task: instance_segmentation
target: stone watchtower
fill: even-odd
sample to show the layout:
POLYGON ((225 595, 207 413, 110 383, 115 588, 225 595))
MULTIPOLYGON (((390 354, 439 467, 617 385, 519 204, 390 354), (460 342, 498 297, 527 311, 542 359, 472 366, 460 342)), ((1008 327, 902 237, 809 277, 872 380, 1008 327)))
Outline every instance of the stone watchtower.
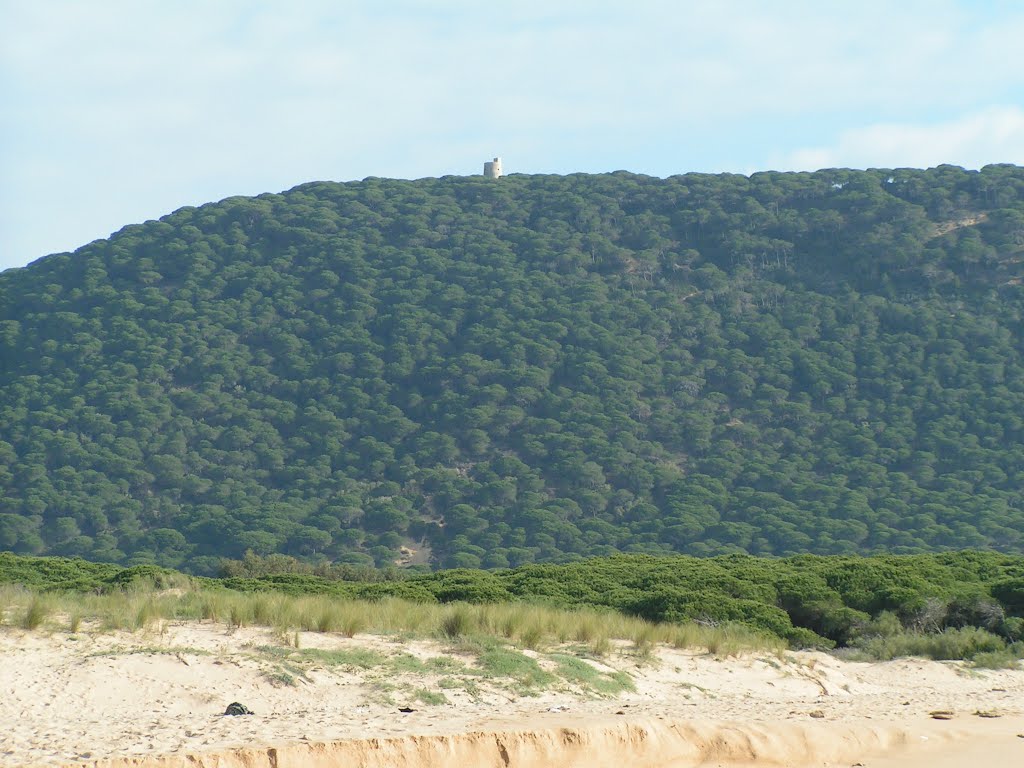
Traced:
POLYGON ((495 157, 492 161, 488 161, 484 163, 483 175, 488 178, 499 178, 502 174, 501 157, 495 157))

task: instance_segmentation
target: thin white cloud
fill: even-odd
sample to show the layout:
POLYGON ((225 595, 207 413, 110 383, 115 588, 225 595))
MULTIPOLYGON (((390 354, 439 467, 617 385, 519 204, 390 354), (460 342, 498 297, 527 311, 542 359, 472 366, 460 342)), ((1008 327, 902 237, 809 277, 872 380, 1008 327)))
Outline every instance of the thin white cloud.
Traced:
POLYGON ((976 169, 991 163, 1009 163, 1024 164, 1024 109, 1014 106, 995 107, 935 124, 875 124, 842 132, 832 145, 797 149, 780 159, 779 167, 789 170, 812 170, 830 167, 929 167, 945 163, 976 169))

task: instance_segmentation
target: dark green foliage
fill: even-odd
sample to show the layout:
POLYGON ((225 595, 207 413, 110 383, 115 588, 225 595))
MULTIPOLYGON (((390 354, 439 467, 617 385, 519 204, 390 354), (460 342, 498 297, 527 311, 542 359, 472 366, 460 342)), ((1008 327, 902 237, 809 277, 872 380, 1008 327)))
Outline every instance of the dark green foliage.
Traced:
MULTIPOLYGON (((979 172, 943 168, 676 176, 665 180, 629 174, 436 179, 306 184, 283 194, 230 199, 125 228, 112 237, 0 276, 0 549, 218 574, 223 559, 274 555, 356 569, 410 563, 465 568, 502 568, 625 552, 694 554, 905 553, 969 547, 1024 552, 1024 169, 992 165, 979 172)), ((908 585, 876 569, 821 575, 851 609, 871 613, 906 605, 908 585)), ((821 628, 830 620, 828 602, 815 607, 821 628)))
POLYGON ((0 583, 9 583, 20 584, 27 587, 58 591, 64 590, 77 592, 104 591, 126 570, 114 564, 88 562, 80 559, 52 558, 36 558, 20 557, 8 552, 0 552, 0 583))
POLYGON ((677 588, 661 588, 641 595, 635 602, 622 606, 625 611, 642 617, 650 621, 681 623, 691 621, 714 623, 738 622, 750 624, 784 638, 792 628, 790 617, 781 609, 755 600, 723 598, 721 593, 706 591, 693 591, 677 588))
POLYGON ((1006 612, 1016 617, 1024 617, 1024 577, 1016 577, 997 582, 991 586, 991 595, 1005 608, 1006 612))
POLYGON ((190 579, 173 570, 152 566, 136 566, 126 568, 107 563, 95 563, 84 560, 54 557, 22 557, 9 552, 0 552, 0 583, 12 583, 47 591, 93 592, 101 593, 116 590, 124 590, 136 585, 159 589, 187 584, 190 579))
POLYGON ((443 603, 450 602, 490 603, 507 602, 512 598, 499 576, 489 572, 457 570, 439 572, 430 578, 430 589, 438 601, 443 603))
POLYGON ((124 589, 136 584, 142 584, 146 586, 161 589, 173 587, 183 581, 181 574, 171 570, 152 565, 141 565, 123 569, 111 577, 107 582, 111 587, 124 589))
POLYGON ((282 574, 280 575, 270 575, 254 578, 228 577, 217 581, 229 589, 246 592, 266 592, 273 591, 291 595, 312 594, 321 594, 352 598, 357 592, 357 588, 351 582, 328 580, 321 577, 293 574, 282 574))
POLYGON ((1024 618, 1016 617, 1009 617, 1004 622, 1002 629, 1002 634, 1009 640, 1015 642, 1024 642, 1024 618))
POLYGON ((388 597, 398 598, 416 602, 437 602, 437 597, 434 592, 425 585, 416 582, 404 581, 395 581, 391 582, 382 582, 360 585, 354 593, 358 598, 368 600, 378 600, 388 597))

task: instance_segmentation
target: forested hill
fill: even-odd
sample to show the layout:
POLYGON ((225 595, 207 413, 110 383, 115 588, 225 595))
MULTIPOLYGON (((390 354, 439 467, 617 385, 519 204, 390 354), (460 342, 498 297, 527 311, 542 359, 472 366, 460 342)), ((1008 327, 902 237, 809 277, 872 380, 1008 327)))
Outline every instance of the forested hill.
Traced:
POLYGON ((0 276, 0 549, 214 571, 221 556, 276 552, 335 561, 498 567, 622 551, 755 554, 899 552, 968 547, 1024 552, 1024 286, 1024 168, 992 165, 977 173, 946 166, 931 170, 823 171, 811 174, 687 175, 661 179, 626 174, 312 183, 279 195, 229 199, 126 228, 111 237, 0 276))

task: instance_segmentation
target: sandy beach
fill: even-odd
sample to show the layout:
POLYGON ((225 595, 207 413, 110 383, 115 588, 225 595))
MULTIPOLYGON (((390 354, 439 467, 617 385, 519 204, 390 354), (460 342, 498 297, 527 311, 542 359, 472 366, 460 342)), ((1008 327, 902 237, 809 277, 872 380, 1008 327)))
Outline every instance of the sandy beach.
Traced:
MULTIPOLYGON (((432 641, 311 633, 285 636, 260 628, 227 629, 218 623, 174 623, 135 633, 0 631, 0 766, 35 766, 279 768, 325 766, 520 766, 850 766, 966 766, 983 759, 987 768, 1024 765, 1024 671, 971 669, 960 663, 907 659, 884 663, 853 663, 820 653, 796 652, 721 658, 704 653, 659 647, 644 659, 624 648, 587 663, 601 681, 630 680, 625 690, 603 693, 600 684, 553 674, 543 685, 531 686, 520 677, 478 673, 471 654, 432 641), (224 716, 229 703, 242 702, 254 715, 224 716)), ((554 669, 557 649, 522 652, 543 669, 554 669)))

